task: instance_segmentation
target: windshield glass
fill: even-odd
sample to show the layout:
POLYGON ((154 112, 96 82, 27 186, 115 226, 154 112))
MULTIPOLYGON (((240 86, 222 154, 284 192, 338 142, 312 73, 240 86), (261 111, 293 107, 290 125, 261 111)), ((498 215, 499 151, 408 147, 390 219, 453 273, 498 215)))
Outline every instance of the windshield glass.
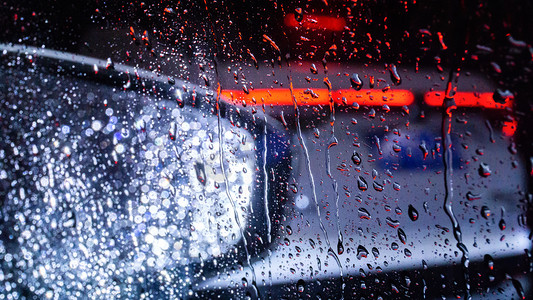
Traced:
POLYGON ((527 299, 531 294, 531 177, 533 173, 530 135, 533 55, 531 3, 516 1, 436 2, 324 1, 165 1, 101 2, 5 3, 0 23, 0 299, 132 298, 173 299, 237 298, 266 299, 318 298, 351 299, 439 298, 527 299))

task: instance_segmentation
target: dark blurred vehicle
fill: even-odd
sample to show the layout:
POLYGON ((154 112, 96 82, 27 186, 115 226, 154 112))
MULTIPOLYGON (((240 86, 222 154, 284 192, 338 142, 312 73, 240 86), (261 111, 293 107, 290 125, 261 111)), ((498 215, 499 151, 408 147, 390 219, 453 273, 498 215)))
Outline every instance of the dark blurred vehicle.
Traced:
POLYGON ((530 4, 439 2, 402 1, 395 3, 368 1, 186 3, 165 2, 97 3, 83 5, 58 2, 25 7, 24 3, 7 4, 1 20, 5 28, 0 41, 0 146, 1 248, 0 296, 4 298, 328 298, 337 299, 442 298, 525 299, 531 296, 531 248, 530 209, 531 160, 530 129, 532 46, 528 36, 530 4))

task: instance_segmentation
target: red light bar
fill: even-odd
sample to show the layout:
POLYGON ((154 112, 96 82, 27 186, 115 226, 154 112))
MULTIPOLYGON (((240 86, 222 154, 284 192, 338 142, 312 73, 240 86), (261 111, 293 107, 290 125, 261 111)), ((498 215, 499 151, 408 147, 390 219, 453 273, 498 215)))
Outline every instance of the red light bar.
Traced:
POLYGON ((515 133, 517 129, 517 125, 518 125, 516 120, 512 120, 514 121, 506 121, 503 123, 502 132, 505 136, 513 136, 515 133))
MULTIPOLYGON (((493 98, 493 93, 486 93, 464 92, 457 92, 454 97, 456 105, 459 107, 482 107, 492 109, 504 109, 508 107, 512 107, 512 100, 510 99, 506 101, 506 103, 502 104, 495 102, 493 98)), ((444 92, 437 92, 429 92, 424 95, 424 100, 428 105, 433 106, 442 106, 444 96, 444 92)))
POLYGON ((360 105, 375 106, 380 106, 384 105, 393 106, 398 106, 411 105, 414 101, 414 96, 411 91, 398 89, 386 91, 369 89, 365 89, 358 91, 351 89, 345 89, 343 90, 334 91, 334 98, 336 103, 345 103, 349 105, 356 103, 360 105))
MULTIPOLYGON (((351 105, 357 102, 359 105, 376 106, 381 106, 385 104, 392 106, 400 106, 409 105, 414 102, 414 96, 409 90, 392 90, 384 92, 381 90, 373 90, 369 89, 357 91, 349 89, 332 91, 331 97, 336 104, 342 104, 351 105)), ((231 103, 239 105, 269 105, 290 106, 294 105, 289 89, 255 89, 246 93, 242 90, 222 90, 223 99, 231 103)), ((298 105, 328 105, 330 101, 328 89, 299 89, 293 89, 294 96, 298 105)))
MULTIPOLYGON (((294 103, 289 89, 257 89, 249 91, 248 94, 241 90, 223 90, 221 94, 224 97, 232 103, 239 105, 253 105, 251 106, 266 104, 264 105, 269 105, 292 106, 294 103)), ((293 92, 298 105, 324 105, 329 103, 329 97, 327 89, 294 89, 293 92)))
POLYGON ((284 22, 286 26, 296 28, 294 27, 299 27, 307 29, 323 29, 333 31, 343 31, 346 24, 345 20, 343 18, 339 18, 327 16, 315 15, 303 15, 302 21, 300 22, 297 21, 294 14, 287 14, 285 17, 284 22))

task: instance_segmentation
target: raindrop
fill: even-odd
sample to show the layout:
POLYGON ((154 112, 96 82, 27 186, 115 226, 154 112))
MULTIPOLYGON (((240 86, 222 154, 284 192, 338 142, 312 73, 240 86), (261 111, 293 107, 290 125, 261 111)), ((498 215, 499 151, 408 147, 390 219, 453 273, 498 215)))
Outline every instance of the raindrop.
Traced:
POLYGON ((358 91, 363 87, 363 83, 361 79, 360 79, 358 74, 354 72, 350 78, 350 82, 352 87, 353 88, 358 91))
POLYGON ((393 250, 397 250, 399 249, 399 245, 395 242, 394 241, 391 245, 391 249, 393 250))
POLYGON ((362 161, 361 156, 358 152, 354 151, 352 155, 352 160, 355 165, 360 165, 362 161))
POLYGON ((371 219, 371 216, 367 209, 363 208, 359 208, 358 210, 359 216, 362 219, 367 219, 367 220, 371 219))
POLYGON ((378 258, 380 254, 378 249, 375 247, 373 247, 372 249, 372 253, 376 259, 377 258, 378 258))
POLYGON ((505 230, 506 228, 506 224, 504 219, 501 219, 499 222, 499 226, 500 230, 505 230))
POLYGON ((423 152, 423 156, 424 160, 427 158, 428 154, 428 149, 427 149, 425 141, 422 141, 420 145, 419 146, 419 147, 422 151, 423 152))
POLYGON ((295 19, 297 22, 301 22, 303 19, 303 12, 302 8, 296 8, 295 11, 295 15, 294 13, 295 19))
POLYGON ((412 254, 410 250, 406 248, 405 250, 404 248, 404 252, 405 256, 410 257, 412 256, 412 254))
POLYGON ((337 251, 339 255, 343 254, 344 252, 344 247, 342 239, 339 239, 337 245, 337 251))
POLYGON ((481 163, 479 168, 478 171, 481 177, 487 177, 491 175, 491 171, 489 165, 484 163, 481 163))
POLYGON ((484 256, 484 260, 487 265, 487 267, 491 270, 495 269, 494 268, 494 261, 491 255, 487 254, 484 256))
POLYGON ((318 71, 316 66, 314 65, 316 64, 312 64, 310 68, 310 70, 313 74, 317 75, 315 74, 318 74, 318 71))
POLYGON ((389 67, 390 77, 394 84, 395 85, 400 85, 401 83, 401 78, 399 74, 398 73, 396 66, 393 64, 392 63, 389 67))
POLYGON ((380 139, 375 135, 374 134, 373 139, 374 143, 376 146, 379 154, 382 155, 381 145, 380 143, 380 139))
POLYGON ((360 245, 359 245, 357 249, 357 257, 358 259, 365 258, 368 256, 368 251, 364 246, 360 245))
POLYGON ((375 181, 373 182, 373 186, 375 190, 380 192, 384 190, 384 186, 375 181))
POLYGON ((404 229, 398 228, 398 236, 400 240, 403 244, 406 244, 406 237, 407 239, 405 232, 402 230, 404 229))
POLYGON ((390 227, 394 228, 398 228, 400 224, 401 223, 397 220, 393 220, 392 218, 388 217, 386 218, 386 222, 390 227))
POLYGON ((112 58, 107 58, 106 65, 106 69, 114 69, 114 64, 111 59, 112 58))
POLYGON ((357 185, 358 183, 358 188, 362 191, 366 191, 368 189, 368 185, 366 181, 363 177, 359 176, 358 175, 357 185))
POLYGON ((297 193, 298 192, 298 188, 296 184, 290 184, 289 186, 290 190, 294 193, 297 193))
POLYGON ((393 145, 392 147, 394 152, 400 152, 401 150, 401 146, 400 146, 397 144, 393 144, 393 145))
POLYGON ((481 216, 486 219, 488 219, 489 218, 491 214, 491 211, 487 206, 483 206, 481 210, 481 216))
POLYGON ((200 183, 205 186, 206 184, 206 176, 205 172, 204 165, 203 163, 196 163, 194 166, 197 178, 200 183))
POLYGON ((394 182, 393 185, 393 189, 397 191, 400 191, 401 187, 399 183, 398 182, 394 182))
POLYGON ((291 227, 289 226, 287 226, 286 229, 286 231, 288 235, 292 235, 293 231, 291 227))
POLYGON ((305 282, 301 279, 297 281, 297 289, 299 293, 303 293, 305 290, 305 282))
POLYGON ((474 194, 473 192, 469 191, 468 191, 466 195, 467 200, 472 201, 481 199, 481 194, 474 194))
POLYGON ((408 208, 408 214, 410 218, 412 221, 416 221, 417 220, 419 215, 417 210, 411 205, 409 205, 408 208))
POLYGON ((314 128, 313 133, 316 139, 317 137, 317 140, 320 136, 320 132, 318 128, 314 128))
POLYGON ((508 90, 504 90, 504 91, 500 89, 496 89, 496 90, 493 95, 493 100, 498 103, 503 104, 505 104, 508 100, 512 100, 511 101, 514 99, 514 95, 508 90))

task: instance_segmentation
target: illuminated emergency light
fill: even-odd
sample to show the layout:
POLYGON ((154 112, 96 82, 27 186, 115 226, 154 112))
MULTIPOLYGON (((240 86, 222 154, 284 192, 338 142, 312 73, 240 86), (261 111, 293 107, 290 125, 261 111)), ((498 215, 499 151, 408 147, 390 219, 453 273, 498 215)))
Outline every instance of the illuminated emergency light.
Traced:
MULTIPOLYGON (((360 105, 375 106, 381 106, 385 104, 389 106, 400 106, 409 105, 414 102, 414 95, 410 91, 404 90, 391 90, 387 91, 366 89, 358 91, 347 89, 331 91, 331 96, 327 89, 293 89, 293 94, 297 105, 328 105, 331 97, 334 103, 342 105, 352 105, 356 103, 360 105)), ((254 106, 258 105, 293 106, 294 104, 290 89, 255 89, 247 93, 242 90, 223 90, 222 93, 223 100, 238 105, 249 105, 254 106)))
POLYGON ((284 22, 286 26, 295 28, 314 29, 323 29, 333 31, 343 31, 346 24, 345 20, 342 18, 338 18, 329 16, 313 15, 302 15, 302 21, 300 22, 297 21, 294 14, 287 14, 285 17, 284 22))
MULTIPOLYGON (((483 92, 485 93, 467 92, 457 92, 454 97, 456 105, 459 107, 480 107, 492 109, 503 109, 512 107, 512 99, 508 99, 504 104, 496 102, 493 98, 493 93, 483 92)), ((435 91, 433 92, 429 92, 424 95, 424 99, 425 103, 431 106, 442 106, 443 101, 444 97, 444 92, 440 91, 435 91)))

